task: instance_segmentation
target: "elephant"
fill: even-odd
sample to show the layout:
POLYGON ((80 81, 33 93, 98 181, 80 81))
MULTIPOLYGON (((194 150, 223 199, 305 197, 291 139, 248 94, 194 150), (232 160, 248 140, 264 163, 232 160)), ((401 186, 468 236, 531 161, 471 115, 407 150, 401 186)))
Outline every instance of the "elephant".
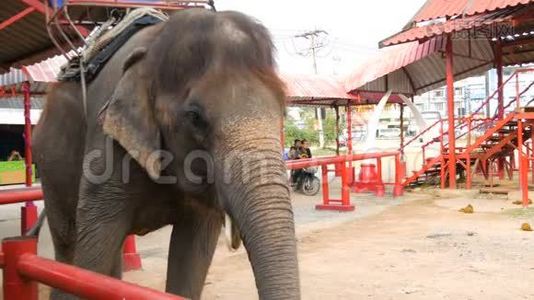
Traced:
MULTIPOLYGON (((41 175, 45 207, 54 246, 55 260, 121 279, 121 249, 126 236, 130 234, 142 235, 172 224, 167 268, 166 292, 199 300, 226 214, 237 229, 250 261, 259 299, 300 299, 300 289, 294 220, 285 168, 282 158, 280 134, 285 106, 285 86, 277 75, 273 45, 268 30, 257 21, 241 13, 231 11, 217 12, 201 9, 188 9, 172 14, 168 20, 139 30, 113 55, 97 75, 84 88, 79 81, 63 81, 56 83, 49 89, 45 108, 34 132, 34 156, 41 175)), ((75 297, 54 289, 50 297, 57 299, 75 297)))

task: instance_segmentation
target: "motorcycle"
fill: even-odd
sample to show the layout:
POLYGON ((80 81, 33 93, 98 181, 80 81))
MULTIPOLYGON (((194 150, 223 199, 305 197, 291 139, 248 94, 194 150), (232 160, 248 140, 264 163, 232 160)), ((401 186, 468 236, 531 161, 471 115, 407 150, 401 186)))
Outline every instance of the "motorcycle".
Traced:
POLYGON ((299 191, 308 196, 314 196, 319 192, 320 188, 320 182, 319 178, 315 175, 317 172, 317 168, 313 167, 308 167, 300 170, 293 176, 297 176, 295 185, 294 186, 294 191, 299 191))

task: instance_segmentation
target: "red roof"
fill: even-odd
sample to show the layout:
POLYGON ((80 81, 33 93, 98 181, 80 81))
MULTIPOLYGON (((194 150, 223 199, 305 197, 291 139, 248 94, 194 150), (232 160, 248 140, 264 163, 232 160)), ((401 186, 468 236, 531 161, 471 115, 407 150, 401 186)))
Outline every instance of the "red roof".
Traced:
POLYGON ((383 47, 411 41, 424 40, 436 36, 448 33, 453 33, 480 27, 486 25, 490 25, 500 23, 511 22, 513 16, 517 9, 507 9, 509 10, 500 11, 484 14, 463 18, 455 19, 435 24, 429 24, 425 26, 417 26, 396 34, 380 42, 379 46, 383 47))
POLYGON ((24 66, 20 69, 11 68, 9 72, 4 74, 0 75, 0 87, 8 87, 14 85, 18 85, 26 81, 33 83, 31 84, 40 83, 45 83, 56 82, 61 66, 67 62, 66 58, 60 55, 58 55, 32 65, 24 66))
MULTIPOLYGON (((346 90, 352 93, 360 93, 364 91, 383 93, 390 90, 394 93, 402 93, 406 95, 417 95, 445 85, 445 63, 444 56, 446 39, 441 35, 429 39, 421 43, 414 41, 382 48, 377 54, 355 69, 345 82, 346 90)), ((453 39, 454 61, 453 67, 454 79, 458 80, 483 73, 494 66, 494 55, 492 41, 487 39, 453 39)), ((534 52, 522 52, 516 55, 509 51, 515 48, 503 42, 503 60, 505 65, 533 61, 534 57, 534 52)))
POLYGON ((315 75, 305 75, 283 74, 279 75, 286 85, 288 98, 303 100, 322 99, 352 99, 353 97, 346 92, 341 81, 334 77, 330 77, 315 75))
POLYGON ((445 44, 443 39, 433 39, 425 43, 411 42, 384 48, 379 50, 376 55, 357 67, 347 78, 345 82, 345 89, 349 91, 363 90, 365 91, 384 92, 392 88, 397 92, 403 92, 407 94, 415 94, 417 86, 411 86, 418 84, 409 76, 403 76, 403 82, 398 86, 393 86, 392 83, 397 82, 396 78, 389 78, 388 83, 384 81, 372 83, 376 80, 398 70, 401 70, 407 66, 441 50, 445 49, 445 44))
MULTIPOLYGON (((305 105, 322 106, 342 106, 350 104, 355 105, 377 104, 384 95, 384 91, 359 91, 354 94, 349 93, 345 88, 344 81, 331 76, 307 75, 281 74, 279 75, 286 85, 287 99, 288 105, 301 106, 305 105)), ((402 103, 401 98, 396 94, 392 94, 388 100, 389 103, 402 103)))
POLYGON ((413 22, 418 22, 436 19, 438 18, 449 17, 460 15, 473 15, 486 12, 491 12, 497 10, 524 4, 534 3, 534 0, 428 0, 412 19, 413 22))

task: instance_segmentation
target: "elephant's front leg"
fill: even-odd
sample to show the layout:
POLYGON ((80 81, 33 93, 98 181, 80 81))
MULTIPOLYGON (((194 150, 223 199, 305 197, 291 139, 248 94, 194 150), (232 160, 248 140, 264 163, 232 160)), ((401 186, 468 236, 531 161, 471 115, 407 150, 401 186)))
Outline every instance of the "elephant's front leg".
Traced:
POLYGON ((124 240, 131 228, 132 212, 131 203, 121 195, 116 194, 103 188, 99 189, 98 193, 92 193, 86 196, 81 196, 77 212, 77 239, 73 262, 76 266, 103 274, 120 278, 122 274, 121 251, 124 240))
POLYGON ((209 210, 209 212, 187 214, 173 226, 170 245, 167 272, 166 291, 178 295, 195 300, 200 298, 208 270, 215 250, 222 225, 222 217, 220 212, 213 210, 209 210))

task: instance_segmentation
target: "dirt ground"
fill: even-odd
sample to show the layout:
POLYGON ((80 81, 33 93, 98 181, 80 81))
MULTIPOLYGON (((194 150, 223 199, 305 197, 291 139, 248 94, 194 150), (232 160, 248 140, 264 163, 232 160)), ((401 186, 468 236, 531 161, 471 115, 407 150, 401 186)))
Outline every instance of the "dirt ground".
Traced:
MULTIPOLYGON (((357 207, 355 212, 344 213, 315 211, 313 207, 321 197, 312 198, 294 194, 293 201, 297 226, 302 299, 534 299, 534 232, 524 232, 519 229, 523 221, 534 225, 534 209, 522 209, 503 196, 479 194, 475 191, 441 191, 430 188, 411 192, 398 199, 386 198, 380 199, 368 194, 358 195, 352 194, 352 200, 357 207), (472 203, 475 213, 465 214, 457 210, 472 203)), ((231 253, 221 238, 210 270, 203 295, 203 299, 257 299, 253 276, 244 249, 231 253)), ((138 239, 138 248, 143 260, 143 270, 125 273, 125 280, 163 290, 166 267, 166 258, 170 228, 167 227, 138 239)), ((0 223, 2 229, 11 224, 8 231, 2 230, 2 237, 16 230, 15 213, 1 213, 8 217, 0 223)), ((52 254, 46 231, 40 240, 39 253, 49 258, 52 254)), ((42 286, 41 298, 45 299, 49 288, 42 286)))
MULTIPOLYGON (((529 222, 534 225, 534 209, 525 210, 513 204, 504 197, 479 195, 475 192, 441 193, 433 190, 409 194, 402 199, 399 205, 388 206, 379 212, 364 217, 328 225, 314 226, 300 226, 298 240, 302 295, 304 299, 534 299, 534 233, 519 230, 522 222, 529 222), (458 209, 472 203, 476 211, 472 214, 459 213, 458 209)), ((246 255, 243 251, 229 253, 221 243, 214 259, 205 287, 203 299, 256 299, 254 281, 246 255)), ((146 271, 128 273, 126 279, 146 285, 146 275, 153 266, 145 266, 146 271)), ((151 278, 149 285, 163 289, 163 272, 151 278)), ((303 205, 305 200, 299 199, 294 206, 303 205)))

